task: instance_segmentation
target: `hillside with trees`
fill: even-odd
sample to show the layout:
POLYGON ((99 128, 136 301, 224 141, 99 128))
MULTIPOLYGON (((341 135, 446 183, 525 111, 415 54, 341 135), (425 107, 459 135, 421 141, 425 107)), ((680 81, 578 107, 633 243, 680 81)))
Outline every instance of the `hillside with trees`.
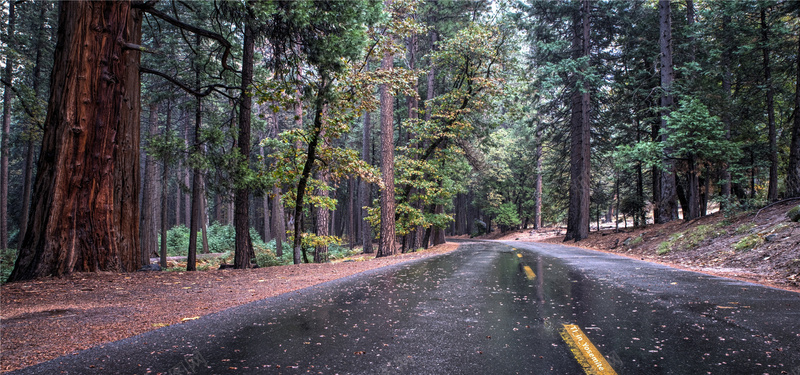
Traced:
POLYGON ((630 1, 456 1, 452 0, 270 1, 7 1, 2 2, 3 120, 0 168, 0 243, 3 280, 18 281, 82 272, 209 268, 208 258, 237 269, 280 264, 320 262, 359 252, 384 257, 445 243, 445 237, 565 226, 564 240, 579 244, 603 223, 616 229, 696 220, 716 212, 732 215, 800 196, 800 3, 793 1, 642 0, 630 1), (186 256, 178 268, 168 257, 186 256))

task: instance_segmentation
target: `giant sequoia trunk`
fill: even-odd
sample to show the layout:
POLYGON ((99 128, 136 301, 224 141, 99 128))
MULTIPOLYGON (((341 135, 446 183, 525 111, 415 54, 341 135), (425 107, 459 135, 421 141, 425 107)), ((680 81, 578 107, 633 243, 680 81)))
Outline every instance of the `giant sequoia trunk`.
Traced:
MULTIPOLYGON (((590 207, 590 127, 589 110, 590 100, 588 88, 579 86, 579 80, 575 76, 572 98, 572 108, 570 130, 570 179, 567 230, 564 241, 572 240, 577 241, 587 238, 589 233, 590 207)), ((573 48, 576 52, 576 58, 588 56, 590 51, 589 46, 590 37, 589 10, 590 5, 588 0, 584 0, 580 10, 574 20, 575 33, 573 39, 573 48)))
POLYGON ((61 3, 58 36, 48 109, 34 191, 32 217, 10 280, 21 280, 39 277, 89 271, 134 271, 139 263, 139 112, 140 108, 139 51, 126 47, 141 43, 141 11, 131 8, 131 1, 70 1, 61 3))

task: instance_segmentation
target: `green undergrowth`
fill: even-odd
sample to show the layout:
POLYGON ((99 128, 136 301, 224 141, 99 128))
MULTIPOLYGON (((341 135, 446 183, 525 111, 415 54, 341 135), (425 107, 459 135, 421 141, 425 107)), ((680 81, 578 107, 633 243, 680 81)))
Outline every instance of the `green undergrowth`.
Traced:
POLYGON ((748 251, 753 249, 759 246, 765 242, 764 238, 758 234, 751 234, 741 238, 740 240, 733 244, 734 250, 739 251, 748 251))
POLYGON ((690 250, 698 247, 704 242, 724 235, 726 232, 721 222, 716 224, 700 225, 682 232, 675 233, 670 236, 669 240, 660 243, 657 248, 657 255, 665 255, 673 251, 679 251, 690 250))
MULTIPOLYGON (((235 230, 233 226, 229 225, 225 225, 215 222, 208 227, 207 233, 209 253, 218 253, 233 252, 235 249, 235 230)), ((185 225, 179 225, 172 228, 167 231, 167 252, 168 256, 186 256, 189 246, 189 239, 190 231, 185 225)), ((254 248, 267 246, 262 240, 258 233, 254 228, 250 228, 250 234, 254 248)), ((202 253, 202 233, 198 230, 196 253, 202 253)), ((158 242, 160 243, 160 234, 158 242)))
POLYGON ((16 260, 17 254, 17 249, 4 249, 0 251, 0 284, 5 283, 12 271, 16 260))
MULTIPOLYGON (((275 241, 271 240, 265 247, 255 249, 256 255, 256 262, 259 267, 264 267, 286 265, 293 264, 293 255, 291 245, 285 242, 283 244, 283 254, 280 258, 275 255, 275 241)), ((340 260, 361 253, 361 248, 355 248, 352 250, 347 247, 336 244, 328 244, 327 261, 340 260)), ((309 259, 313 259, 314 255, 314 249, 308 249, 307 252, 309 259)))
MULTIPOLYGON (((737 251, 743 252, 752 250, 762 245, 767 242, 769 236, 780 232, 788 227, 788 225, 784 223, 780 223, 763 230, 756 233, 748 234, 732 245, 733 249, 737 251)), ((749 224, 750 228, 748 232, 755 228, 755 225, 749 224)), ((736 233, 739 233, 738 228, 736 233)))

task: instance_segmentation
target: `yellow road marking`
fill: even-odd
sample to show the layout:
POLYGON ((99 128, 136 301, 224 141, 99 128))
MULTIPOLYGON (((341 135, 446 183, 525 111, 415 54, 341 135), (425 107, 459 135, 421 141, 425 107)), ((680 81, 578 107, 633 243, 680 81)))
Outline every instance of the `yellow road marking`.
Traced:
POLYGON ((586 374, 591 375, 616 375, 616 373, 607 361, 578 326, 574 325, 563 324, 563 328, 560 331, 561 336, 570 349, 578 362, 583 368, 586 374))
POLYGON ((526 264, 523 268, 524 271, 528 279, 531 280, 535 278, 536 276, 532 269, 527 265, 526 264))
POLYGON ((522 254, 518 253, 516 254, 518 258, 522 258, 522 254))

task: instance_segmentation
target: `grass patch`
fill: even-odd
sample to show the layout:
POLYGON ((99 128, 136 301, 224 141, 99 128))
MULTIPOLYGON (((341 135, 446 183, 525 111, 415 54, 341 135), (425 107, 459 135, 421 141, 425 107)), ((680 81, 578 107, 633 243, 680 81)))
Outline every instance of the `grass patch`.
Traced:
POLYGON ((741 239, 733 245, 734 250, 739 251, 747 251, 751 250, 764 243, 765 241, 760 235, 756 234, 753 234, 746 236, 741 239))
POLYGON ((668 240, 659 244, 657 251, 657 255, 664 255, 673 250, 690 250, 698 247, 703 243, 726 234, 726 231, 722 228, 725 226, 719 224, 700 225, 685 231, 672 234, 668 240))
POLYGON ((657 254, 660 255, 665 255, 671 251, 673 244, 669 241, 665 241, 660 243, 657 249, 657 254))
POLYGON ((743 234, 750 232, 756 225, 752 223, 746 223, 741 225, 735 229, 735 233, 740 235, 743 234))

